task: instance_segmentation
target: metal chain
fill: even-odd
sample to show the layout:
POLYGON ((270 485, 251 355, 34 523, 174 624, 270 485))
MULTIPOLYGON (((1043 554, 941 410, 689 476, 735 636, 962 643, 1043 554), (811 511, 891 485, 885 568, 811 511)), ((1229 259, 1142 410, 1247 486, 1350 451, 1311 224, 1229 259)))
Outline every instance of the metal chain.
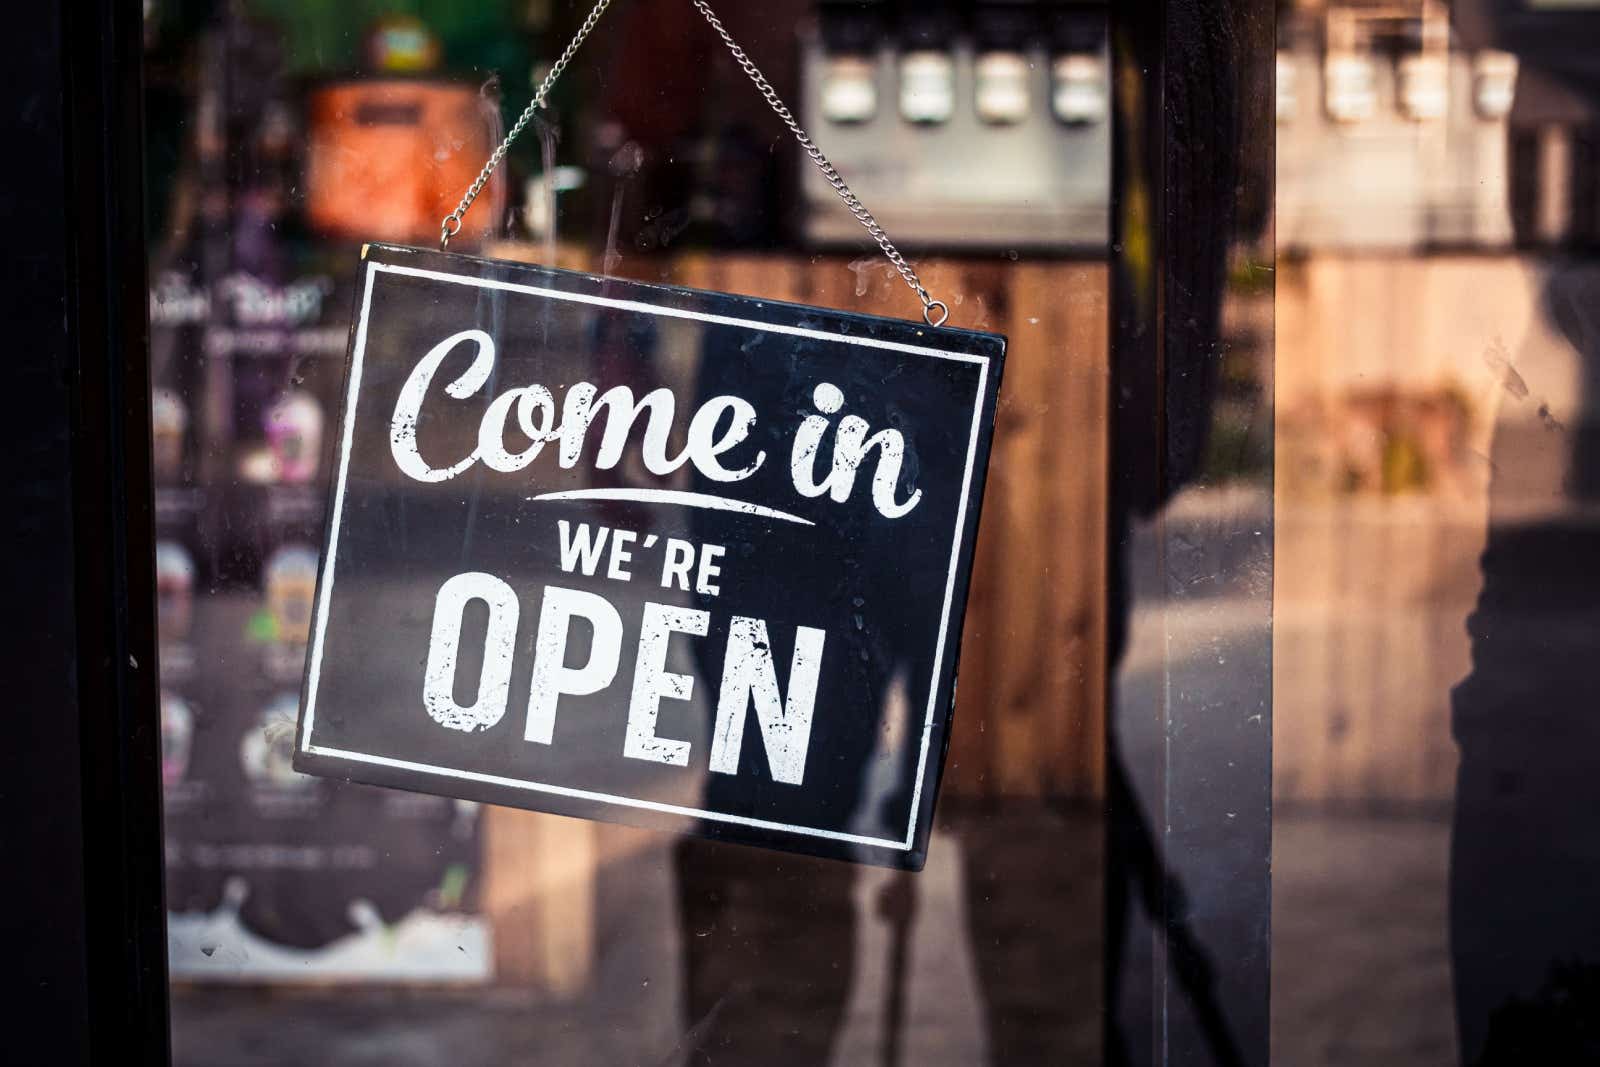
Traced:
POLYGON ((442 219, 440 245, 441 251, 447 250, 449 240, 461 230, 463 218, 505 156, 510 146, 521 133, 537 111, 544 106, 547 95, 613 0, 597 0, 580 27, 540 84, 533 98, 492 154, 453 212, 442 219))
MULTIPOLYGON (((892 242, 880 224, 804 130, 759 69, 736 42, 705 0, 691 0, 771 107, 852 214, 866 230, 922 304, 925 322, 937 328, 948 320, 949 308, 943 301, 932 298, 914 270, 892 242)), ((492 155, 454 212, 444 218, 441 229, 441 250, 447 250, 449 239, 460 231, 463 217, 511 146, 543 103, 549 91, 612 0, 599 0, 542 82, 533 99, 492 155)))
POLYGON ((848 186, 836 169, 802 128, 765 77, 730 34, 705 0, 690 0, 723 41, 735 60, 756 86, 772 109, 793 134, 796 140, 852 214, 879 246, 892 265, 921 301, 925 320, 930 326, 940 326, 948 319, 949 309, 943 302, 932 298, 914 271, 875 218, 848 186), (936 322, 934 308, 939 308, 936 322))

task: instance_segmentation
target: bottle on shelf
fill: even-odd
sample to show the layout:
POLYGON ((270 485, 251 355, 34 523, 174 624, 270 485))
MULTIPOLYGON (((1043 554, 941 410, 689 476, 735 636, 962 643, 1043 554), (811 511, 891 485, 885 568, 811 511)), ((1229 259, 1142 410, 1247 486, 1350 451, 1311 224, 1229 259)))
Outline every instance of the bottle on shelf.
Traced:
POLYGON ((958 26, 949 8, 936 4, 925 4, 902 10, 900 22, 901 53, 899 60, 899 110, 903 120, 918 125, 938 125, 948 122, 954 113, 956 102, 955 66, 954 52, 958 26))
POLYGON ((974 72, 974 109, 980 120, 990 125, 1013 125, 1026 120, 1031 107, 1030 86, 1032 65, 1028 52, 1030 42, 1036 38, 1038 29, 1036 5, 1028 0, 984 3, 977 9, 974 26, 975 59, 974 72))
POLYGON ((881 4, 823 3, 818 10, 819 33, 825 57, 818 89, 819 106, 824 120, 841 124, 863 124, 872 121, 878 110, 876 53, 886 30, 881 4))
POLYGON ((1049 9, 1051 61, 1051 111, 1058 121, 1070 126, 1083 126, 1104 122, 1109 114, 1107 42, 1107 14, 1104 8, 1057 4, 1049 9))

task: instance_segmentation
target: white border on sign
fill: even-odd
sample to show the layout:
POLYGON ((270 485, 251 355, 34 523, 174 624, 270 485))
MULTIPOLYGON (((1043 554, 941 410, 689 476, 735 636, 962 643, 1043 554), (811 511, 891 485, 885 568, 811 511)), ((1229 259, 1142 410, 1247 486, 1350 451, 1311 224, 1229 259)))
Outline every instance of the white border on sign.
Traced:
POLYGON ((310 652, 301 747, 305 753, 580 799, 843 842, 909 851, 913 846, 932 733, 937 717, 938 682, 947 645, 955 579, 975 460, 990 357, 770 323, 472 277, 369 261, 352 357, 328 546, 320 582, 317 621, 310 652), (928 703, 906 834, 903 840, 872 837, 602 793, 312 745, 315 707, 326 624, 329 612, 374 280, 380 271, 670 317, 753 328, 759 330, 980 364, 980 371, 934 661, 928 703))

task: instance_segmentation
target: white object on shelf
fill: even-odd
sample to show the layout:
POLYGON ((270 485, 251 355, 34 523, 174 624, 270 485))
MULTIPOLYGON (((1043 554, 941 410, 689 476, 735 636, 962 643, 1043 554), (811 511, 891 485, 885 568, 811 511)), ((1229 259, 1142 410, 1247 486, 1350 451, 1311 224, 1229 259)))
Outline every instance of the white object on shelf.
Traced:
POLYGON ((1408 117, 1417 121, 1436 121, 1444 118, 1448 111, 1448 70, 1446 56, 1437 54, 1413 53, 1401 57, 1397 62, 1398 94, 1401 110, 1408 117))
POLYGON ((1104 57, 1098 53, 1067 53, 1057 57, 1052 64, 1052 110, 1059 121, 1074 125, 1104 122, 1108 111, 1104 57))
POLYGON ((1276 56, 1275 81, 1275 116, 1277 122, 1284 123, 1293 119, 1298 107, 1298 98, 1296 94, 1298 72, 1292 55, 1281 52, 1276 56))
POLYGON ((1324 106, 1332 119, 1344 123, 1355 123, 1370 119, 1375 115, 1377 104, 1376 81, 1376 64, 1369 54, 1348 52, 1327 54, 1324 67, 1324 106))
POLYGON ((875 116, 877 109, 877 89, 874 64, 869 57, 850 55, 831 56, 825 64, 820 86, 820 106, 823 117, 833 123, 867 123, 875 116))
POLYGON ((954 63, 951 54, 937 51, 917 51, 904 54, 900 63, 900 112, 905 121, 922 124, 939 124, 949 120, 955 108, 954 63))
POLYGON ((975 67, 974 105, 978 117, 984 122, 995 125, 1012 125, 1022 122, 1027 116, 1030 105, 1028 85, 1030 72, 1028 59, 1021 52, 986 52, 978 56, 975 67))
POLYGON ((1511 110, 1514 101, 1515 85, 1518 68, 1517 58, 1511 53, 1490 50, 1478 53, 1473 62, 1473 85, 1474 105, 1479 116, 1490 121, 1505 118, 1511 110))

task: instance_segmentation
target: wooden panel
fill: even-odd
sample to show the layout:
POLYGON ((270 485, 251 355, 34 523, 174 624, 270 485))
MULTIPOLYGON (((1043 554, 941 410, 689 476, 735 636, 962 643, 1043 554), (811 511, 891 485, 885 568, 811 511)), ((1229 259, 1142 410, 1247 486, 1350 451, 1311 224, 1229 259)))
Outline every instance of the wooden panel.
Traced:
POLYGON ((744 254, 718 257, 719 274, 711 288, 731 293, 794 302, 803 301, 805 289, 804 269, 794 257, 744 254))
MULTIPOLYGON (((1276 290, 1278 490, 1276 496, 1275 793, 1280 801, 1320 806, 1438 808, 1452 800, 1456 751, 1450 731, 1450 690, 1471 669, 1465 623, 1481 583, 1477 567, 1488 515, 1491 444, 1497 417, 1520 400, 1505 369, 1515 361, 1526 376, 1552 346, 1537 329, 1539 284, 1535 267, 1516 257, 1390 257, 1343 255, 1281 262, 1276 290), (1391 485, 1391 459, 1408 449, 1421 456, 1422 477, 1391 485)), ((1552 399, 1572 393, 1558 373, 1538 379, 1552 399)))
POLYGON ((1275 793, 1280 801, 1344 807, 1433 809, 1448 803, 1453 793, 1456 753, 1450 730, 1450 690, 1470 669, 1465 622, 1478 588, 1477 558, 1483 546, 1482 520, 1453 500, 1421 496, 1281 504, 1278 520, 1275 637, 1275 793))
MULTIPOLYGON (((944 788, 955 796, 1096 796, 1102 783, 1107 326, 1107 275, 1102 265, 933 260, 916 265, 929 291, 950 304, 954 325, 1008 333, 1010 344, 962 643, 958 703, 944 788)), ((789 298, 865 313, 907 317, 919 312, 915 297, 883 259, 820 257, 805 263, 799 288, 789 298)), ((748 267, 739 257, 724 257, 714 286, 757 295, 784 296, 773 260, 755 264, 762 273, 745 282, 748 267)))
MULTIPOLYGON (((1106 682, 1106 588, 1109 371, 1108 273, 1103 267, 1078 265, 1063 273, 1059 297, 1068 318, 1056 337, 1069 372, 1061 387, 1071 403, 1065 429, 1071 432, 1070 445, 1060 450, 1061 463, 1076 477, 1057 497, 1056 526, 1076 532, 1059 565, 1065 569, 1065 595, 1056 602, 1060 617, 1056 622, 1069 637, 1065 652, 1070 684, 1061 714, 1071 729, 1069 746, 1076 760, 1063 766, 1070 775, 1051 783, 1051 792, 1071 796, 1103 796, 1104 781, 1104 697, 1106 682)), ((1063 483, 1070 472, 1062 470, 1063 483)))
POLYGON ((492 923, 497 983, 534 987, 558 997, 576 995, 588 985, 595 956, 596 823, 503 807, 485 808, 485 881, 483 906, 492 923))
POLYGON ((988 794, 1008 796, 1093 795, 1101 776, 1105 487, 1106 276, 1102 268, 1080 265, 1030 264, 1012 267, 996 305, 1011 339, 984 523, 998 567, 992 599, 971 623, 989 628, 988 688, 964 694, 990 742, 988 794))
MULTIPOLYGON (((1337 584, 1335 568, 1330 565, 1340 535, 1326 508, 1314 520, 1309 514, 1297 524, 1291 516, 1281 516, 1276 524, 1275 553, 1279 598, 1275 611, 1274 654, 1275 692, 1295 695, 1291 707, 1274 718, 1274 760, 1276 787, 1280 796, 1306 798, 1328 794, 1331 772, 1330 751, 1339 728, 1338 701, 1344 697, 1337 685, 1335 641, 1321 626, 1324 611, 1338 611, 1333 599, 1337 584), (1288 601, 1280 595, 1287 585, 1297 588, 1300 596, 1288 601)), ((1280 483, 1287 475, 1280 466, 1277 476, 1280 483)))
MULTIPOLYGON (((940 261, 917 264, 930 291, 950 304, 954 325, 1008 333, 1010 345, 962 645, 957 709, 945 792, 957 796, 1098 796, 1102 788, 1107 328, 1107 272, 1101 264, 940 261)), ((495 927, 497 980, 559 996, 576 994, 589 981, 595 957, 595 879, 603 835, 592 823, 493 807, 486 815, 484 906, 495 927)), ((881 257, 804 257, 690 252, 661 256, 630 255, 619 260, 617 272, 628 277, 899 317, 919 315, 917 299, 881 257)), ((563 245, 556 262, 567 269, 592 270, 598 266, 588 252, 563 245)), ((507 245, 493 250, 500 257, 537 261, 547 254, 542 247, 507 245)))

